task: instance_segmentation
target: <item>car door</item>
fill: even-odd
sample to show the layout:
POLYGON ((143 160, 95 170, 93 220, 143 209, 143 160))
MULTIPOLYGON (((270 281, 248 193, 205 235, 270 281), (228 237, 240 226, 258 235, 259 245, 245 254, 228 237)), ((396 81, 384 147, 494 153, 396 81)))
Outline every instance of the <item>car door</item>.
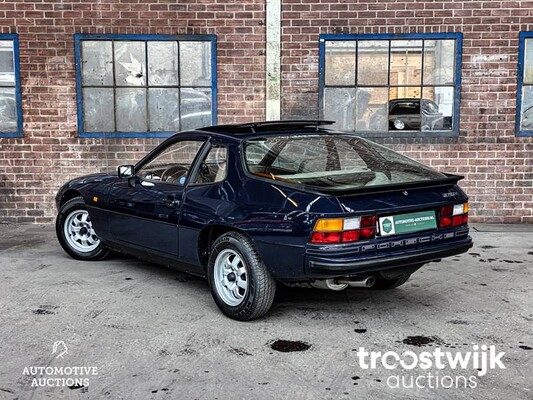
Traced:
POLYGON ((206 140, 188 139, 176 141, 164 146, 147 160, 140 163, 135 169, 135 176, 127 179, 118 180, 111 188, 108 199, 108 207, 109 213, 108 228, 113 240, 167 255, 178 257, 178 227, 185 186, 193 169, 194 161, 204 145, 206 140))

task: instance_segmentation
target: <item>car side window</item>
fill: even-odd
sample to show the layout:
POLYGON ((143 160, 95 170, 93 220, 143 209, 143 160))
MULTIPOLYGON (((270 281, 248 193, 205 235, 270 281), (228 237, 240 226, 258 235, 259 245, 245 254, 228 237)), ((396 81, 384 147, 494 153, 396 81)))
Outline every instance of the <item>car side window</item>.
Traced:
POLYGON ((196 184, 215 183, 223 181, 226 177, 227 173, 227 149, 225 146, 217 145, 213 145, 200 165, 195 179, 193 183, 196 184))
POLYGON ((137 176, 144 179, 182 185, 185 184, 195 158, 204 143, 203 141, 195 140, 184 140, 172 144, 165 149, 153 159, 141 167, 137 172, 137 176))

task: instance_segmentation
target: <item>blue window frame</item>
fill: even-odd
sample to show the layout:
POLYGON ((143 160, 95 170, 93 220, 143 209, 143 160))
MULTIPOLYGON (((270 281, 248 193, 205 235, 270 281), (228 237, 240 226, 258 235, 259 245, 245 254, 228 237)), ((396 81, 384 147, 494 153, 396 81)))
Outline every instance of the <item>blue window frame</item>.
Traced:
POLYGON ((533 32, 521 32, 519 36, 519 49, 517 79, 517 99, 516 122, 516 136, 533 136, 533 32))
POLYGON ((22 137, 22 110, 19 56, 19 46, 18 35, 14 34, 0 34, 0 137, 22 137))
POLYGON ((364 136, 385 137, 457 136, 459 131, 462 37, 462 33, 437 33, 430 34, 322 34, 319 38, 319 104, 320 118, 336 121, 335 127, 343 131, 356 132, 364 136))
POLYGON ((95 35, 75 34, 75 43, 78 128, 79 137, 166 137, 178 131, 216 124, 217 117, 216 42, 216 35, 95 35))

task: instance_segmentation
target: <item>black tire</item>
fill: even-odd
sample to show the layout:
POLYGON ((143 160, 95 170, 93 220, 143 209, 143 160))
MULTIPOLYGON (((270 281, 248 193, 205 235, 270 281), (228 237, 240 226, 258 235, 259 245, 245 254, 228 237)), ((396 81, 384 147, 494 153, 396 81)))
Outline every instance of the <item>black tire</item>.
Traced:
POLYGON ((237 232, 228 232, 216 239, 212 246, 208 264, 208 279, 214 301, 222 312, 227 316, 235 320, 244 321, 252 320, 260 317, 267 313, 273 302, 276 290, 276 283, 268 271, 250 239, 246 236, 237 232), (226 303, 218 291, 215 282, 215 262, 219 254, 228 249, 236 253, 242 260, 246 269, 246 274, 247 288, 240 304, 233 306, 226 303))
POLYGON ((375 282, 371 289, 380 290, 388 290, 396 288, 402 285, 407 282, 411 275, 405 275, 395 279, 390 279, 376 278, 375 282))
POLYGON ((101 240, 96 248, 87 252, 83 252, 76 249, 70 244, 65 236, 65 231, 64 226, 67 221, 68 216, 73 212, 77 210, 88 210, 82 197, 76 197, 66 202, 60 209, 56 221, 56 234, 60 244, 66 253, 76 259, 90 261, 95 261, 102 260, 108 256, 110 252, 103 244, 101 240))

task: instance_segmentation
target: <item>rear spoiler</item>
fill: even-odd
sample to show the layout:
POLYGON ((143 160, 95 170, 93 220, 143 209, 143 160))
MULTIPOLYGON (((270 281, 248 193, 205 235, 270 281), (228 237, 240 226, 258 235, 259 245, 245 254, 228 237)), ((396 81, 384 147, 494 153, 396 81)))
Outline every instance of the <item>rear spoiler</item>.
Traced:
POLYGON ((464 178, 464 176, 444 173, 446 177, 437 180, 423 181, 418 181, 414 182, 388 185, 383 185, 369 186, 351 189, 333 188, 321 188, 314 186, 307 186, 303 185, 302 189, 326 195, 333 195, 337 196, 354 195, 374 193, 383 193, 413 189, 437 187, 454 185, 464 178))

